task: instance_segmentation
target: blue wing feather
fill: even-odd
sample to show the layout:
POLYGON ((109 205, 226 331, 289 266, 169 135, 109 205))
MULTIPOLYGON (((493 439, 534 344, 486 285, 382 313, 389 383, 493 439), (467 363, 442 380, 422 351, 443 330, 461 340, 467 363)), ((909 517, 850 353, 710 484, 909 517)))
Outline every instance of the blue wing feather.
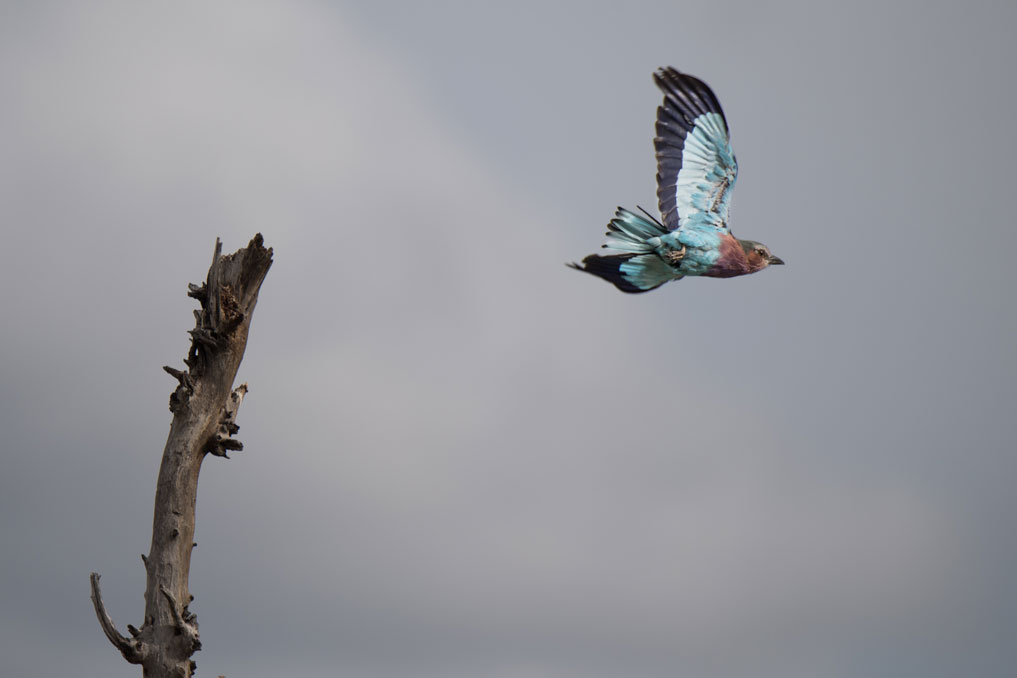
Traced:
POLYGON ((655 144, 658 167, 658 202, 665 225, 671 230, 690 231, 704 229, 708 232, 730 232, 727 225, 731 191, 737 178, 737 163, 730 145, 726 119, 718 100, 708 86, 700 80, 671 68, 662 68, 655 73, 654 80, 666 96, 658 109, 655 144))

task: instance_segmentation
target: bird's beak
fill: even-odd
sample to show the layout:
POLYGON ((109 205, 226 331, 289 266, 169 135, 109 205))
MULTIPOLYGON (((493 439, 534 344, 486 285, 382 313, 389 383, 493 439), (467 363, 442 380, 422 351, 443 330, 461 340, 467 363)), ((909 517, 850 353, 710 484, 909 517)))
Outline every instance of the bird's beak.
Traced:
POLYGON ((770 255, 767 260, 769 265, 784 265, 785 263, 783 260, 776 256, 770 255))

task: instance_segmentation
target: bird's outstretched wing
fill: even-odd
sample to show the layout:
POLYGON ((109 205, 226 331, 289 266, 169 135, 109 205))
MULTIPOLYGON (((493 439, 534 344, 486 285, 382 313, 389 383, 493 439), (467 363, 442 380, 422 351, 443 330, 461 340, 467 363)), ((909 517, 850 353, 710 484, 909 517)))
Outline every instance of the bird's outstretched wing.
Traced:
POLYGON ((730 145, 726 119, 717 98, 707 85, 696 78, 669 67, 659 69, 654 75, 654 81, 666 97, 657 112, 655 147, 658 166, 658 201, 663 220, 669 230, 728 232, 727 224, 731 190, 737 177, 737 163, 730 145))

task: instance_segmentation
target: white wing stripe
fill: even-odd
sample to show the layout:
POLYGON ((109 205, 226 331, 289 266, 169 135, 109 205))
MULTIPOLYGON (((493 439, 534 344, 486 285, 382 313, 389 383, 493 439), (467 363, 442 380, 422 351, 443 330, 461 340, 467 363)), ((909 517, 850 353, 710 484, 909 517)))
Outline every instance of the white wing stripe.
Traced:
MULTIPOLYGON (((680 216, 680 226, 685 226, 696 214, 723 211, 716 220, 710 218, 708 222, 717 222, 721 228, 726 220, 726 200, 728 192, 734 181, 733 158, 727 145, 727 136, 723 119, 718 113, 711 112, 698 116, 694 121, 693 129, 686 136, 682 153, 682 165, 676 179, 675 194, 680 216), (723 149, 717 144, 725 144, 723 149)), ((701 215, 696 221, 703 221, 701 215)))

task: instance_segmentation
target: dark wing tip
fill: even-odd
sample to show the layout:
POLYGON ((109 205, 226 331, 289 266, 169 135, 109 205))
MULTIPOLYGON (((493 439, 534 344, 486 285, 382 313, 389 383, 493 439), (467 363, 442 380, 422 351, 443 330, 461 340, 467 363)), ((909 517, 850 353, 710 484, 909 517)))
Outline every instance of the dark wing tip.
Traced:
POLYGON ((666 99, 671 98, 681 112, 686 114, 704 112, 715 112, 719 114, 727 125, 726 117, 714 92, 704 81, 691 75, 679 71, 672 66, 659 67, 653 74, 654 83, 664 92, 666 99))
POLYGON ((686 76, 675 68, 669 66, 658 68, 653 74, 653 79, 658 88, 666 92, 671 88, 681 89, 683 80, 686 76))
POLYGON ((676 77, 680 75, 679 71, 673 67, 669 66, 664 66, 658 68, 653 74, 654 81, 659 85, 665 81, 676 77))

